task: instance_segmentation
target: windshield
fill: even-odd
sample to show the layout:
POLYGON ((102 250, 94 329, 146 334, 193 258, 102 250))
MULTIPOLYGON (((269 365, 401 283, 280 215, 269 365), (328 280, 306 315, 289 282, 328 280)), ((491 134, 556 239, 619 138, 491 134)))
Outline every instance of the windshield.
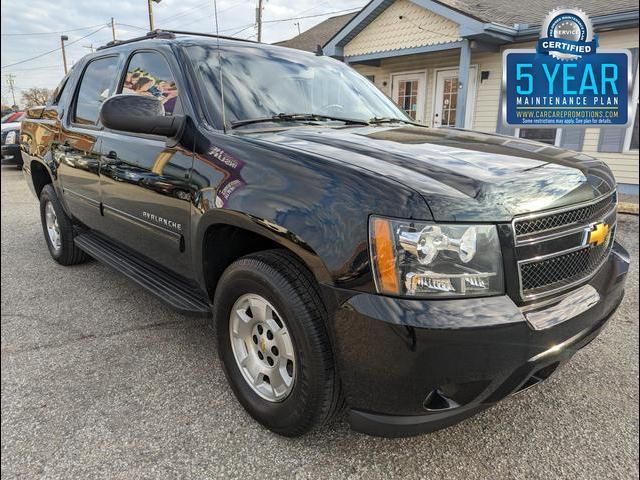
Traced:
POLYGON ((330 58, 289 49, 249 45, 230 48, 222 47, 220 60, 216 46, 190 46, 186 49, 199 76, 210 111, 220 111, 220 61, 223 66, 223 74, 226 122, 230 123, 259 118, 268 118, 283 114, 314 114, 367 122, 374 118, 392 118, 411 121, 398 107, 369 81, 341 62, 330 58))

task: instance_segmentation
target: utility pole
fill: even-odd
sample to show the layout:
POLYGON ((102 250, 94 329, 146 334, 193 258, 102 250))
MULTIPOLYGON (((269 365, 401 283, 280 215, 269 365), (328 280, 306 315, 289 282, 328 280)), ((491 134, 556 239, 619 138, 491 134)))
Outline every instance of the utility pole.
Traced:
POLYGON ((9 87, 11 91, 13 103, 12 105, 16 105, 15 93, 14 88, 14 80, 15 76, 12 74, 6 74, 6 82, 9 87))
POLYGON ((296 25, 298 30, 298 35, 302 34, 301 33, 300 22, 295 22, 294 25, 296 25))
POLYGON ((88 44, 90 45, 83 45, 83 48, 85 48, 89 49, 91 53, 94 53, 94 48, 93 44, 88 44))
POLYGON ((68 36, 64 35, 61 35, 61 48, 63 60, 64 70, 65 76, 68 72, 66 55, 65 46, 64 42, 68 40, 68 36))
POLYGON ((116 30, 114 17, 111 17, 111 22, 112 38, 115 43, 116 40, 116 30))
POLYGON ((263 4, 263 0, 258 0, 258 6, 256 10, 257 35, 257 41, 260 42, 262 41, 262 16, 263 4))
POLYGON ((153 8, 152 4, 153 2, 158 3, 162 0, 147 0, 148 5, 148 9, 149 21, 150 31, 153 31, 154 29, 153 8))

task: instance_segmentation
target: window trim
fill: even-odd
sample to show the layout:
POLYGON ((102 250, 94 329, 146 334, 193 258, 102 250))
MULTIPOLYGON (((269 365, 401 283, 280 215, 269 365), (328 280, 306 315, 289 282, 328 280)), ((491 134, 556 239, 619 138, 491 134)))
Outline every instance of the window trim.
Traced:
MULTIPOLYGON (((552 144, 547 144, 550 146, 559 147, 561 146, 562 136, 562 130, 564 129, 556 127, 555 130, 556 130, 555 135, 554 143, 552 144)), ((520 135, 521 127, 516 127, 514 133, 514 137, 521 139, 520 135)), ((527 140, 526 138, 522 138, 522 139, 527 140)), ((548 128, 550 127, 544 127, 546 128, 544 129, 548 128)), ((543 143, 545 142, 541 142, 539 143, 543 143)), ((527 129, 526 126, 525 129, 527 129)))
POLYGON ((631 141, 633 134, 633 130, 635 125, 635 121, 636 113, 638 109, 639 95, 639 74, 640 68, 637 67, 636 69, 631 101, 632 105, 631 111, 627 113, 629 113, 631 120, 630 126, 626 129, 624 141, 622 151, 624 153, 634 153, 640 150, 635 148, 633 150, 631 147, 631 141))
POLYGON ((85 74, 91 63, 108 58, 116 58, 116 68, 119 70, 121 62, 121 56, 118 52, 113 54, 109 54, 92 58, 83 66, 82 72, 76 83, 71 104, 70 106, 68 118, 68 124, 74 127, 100 131, 104 129, 98 115, 97 123, 92 125, 79 123, 75 121, 79 94, 85 74))

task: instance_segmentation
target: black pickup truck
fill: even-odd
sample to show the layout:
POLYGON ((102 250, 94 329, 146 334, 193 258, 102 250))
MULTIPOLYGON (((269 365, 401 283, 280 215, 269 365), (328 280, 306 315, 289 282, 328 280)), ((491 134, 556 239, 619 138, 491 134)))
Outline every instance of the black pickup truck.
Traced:
POLYGON ((156 31, 141 38, 108 45, 77 62, 44 109, 30 112, 21 130, 24 173, 40 203, 44 236, 52 257, 62 265, 78 264, 91 256, 115 268, 181 311, 211 318, 223 367, 238 400, 255 419, 276 433, 298 436, 344 409, 352 428, 372 434, 396 436, 434 430, 454 423, 543 380, 598 334, 622 300, 629 257, 615 239, 617 203, 616 182, 606 164, 586 155, 512 137, 418 126, 369 82, 338 60, 285 48, 225 38, 156 31))

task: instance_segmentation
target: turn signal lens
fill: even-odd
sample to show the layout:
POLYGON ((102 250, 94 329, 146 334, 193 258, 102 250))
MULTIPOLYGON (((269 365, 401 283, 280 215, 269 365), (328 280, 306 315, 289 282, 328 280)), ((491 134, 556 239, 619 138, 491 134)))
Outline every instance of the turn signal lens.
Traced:
POLYGON ((399 283, 395 263, 395 251, 390 223, 384 219, 378 218, 373 218, 372 224, 373 238, 373 260, 375 264, 376 279, 376 284, 380 293, 399 294, 399 283))

